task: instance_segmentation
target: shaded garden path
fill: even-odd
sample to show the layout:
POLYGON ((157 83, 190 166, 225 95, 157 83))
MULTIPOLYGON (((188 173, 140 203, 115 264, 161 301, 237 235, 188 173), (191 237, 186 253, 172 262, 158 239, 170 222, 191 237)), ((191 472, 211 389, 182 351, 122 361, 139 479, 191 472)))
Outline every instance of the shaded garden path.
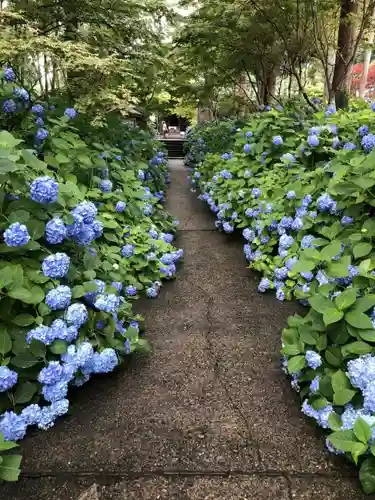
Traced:
POLYGON ((169 211, 182 222, 178 244, 185 249, 185 262, 176 281, 166 285, 159 299, 145 302, 141 309, 146 318, 147 336, 155 349, 148 358, 135 357, 129 367, 115 374, 95 379, 72 396, 72 415, 60 421, 51 430, 30 435, 22 444, 24 456, 23 475, 19 483, 0 486, 0 498, 38 500, 134 500, 290 500, 294 499, 357 500, 368 498, 361 495, 354 468, 326 453, 318 432, 300 415, 298 399, 279 369, 280 330, 295 306, 291 303, 282 304, 272 296, 262 296, 256 292, 258 277, 246 270, 241 243, 234 237, 226 237, 213 230, 212 216, 189 190, 181 161, 170 161, 172 182, 168 199, 169 211))

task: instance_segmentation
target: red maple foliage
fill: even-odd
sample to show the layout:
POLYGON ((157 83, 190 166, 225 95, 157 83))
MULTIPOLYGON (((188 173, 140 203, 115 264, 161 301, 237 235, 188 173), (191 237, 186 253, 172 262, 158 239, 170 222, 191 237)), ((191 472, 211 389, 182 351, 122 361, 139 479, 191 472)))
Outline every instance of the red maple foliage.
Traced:
MULTIPOLYGON (((354 65, 352 71, 352 79, 351 90, 354 92, 359 89, 363 70, 363 63, 359 63, 354 65)), ((370 64, 368 75, 366 87, 368 89, 375 87, 375 63, 370 64)))

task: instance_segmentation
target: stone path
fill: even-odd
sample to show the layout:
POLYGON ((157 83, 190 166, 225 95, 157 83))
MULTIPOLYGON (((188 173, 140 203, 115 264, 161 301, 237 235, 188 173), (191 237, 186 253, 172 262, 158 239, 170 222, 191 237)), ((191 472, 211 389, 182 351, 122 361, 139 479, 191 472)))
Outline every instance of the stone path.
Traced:
POLYGON ((296 306, 291 303, 280 304, 273 296, 263 296, 256 292, 258 277, 246 270, 240 240, 214 232, 212 216, 189 190, 181 161, 171 162, 172 183, 168 200, 169 210, 182 221, 178 244, 185 249, 186 257, 177 281, 166 285, 159 299, 145 302, 141 308, 146 318, 147 335, 153 346, 153 353, 147 358, 136 357, 127 368, 109 376, 98 377, 72 395, 72 415, 60 421, 47 432, 35 432, 22 443, 24 458, 22 478, 19 483, 0 486, 0 498, 8 500, 173 500, 363 500, 354 468, 325 452, 320 433, 300 414, 298 398, 279 369, 280 332, 287 317, 296 306))

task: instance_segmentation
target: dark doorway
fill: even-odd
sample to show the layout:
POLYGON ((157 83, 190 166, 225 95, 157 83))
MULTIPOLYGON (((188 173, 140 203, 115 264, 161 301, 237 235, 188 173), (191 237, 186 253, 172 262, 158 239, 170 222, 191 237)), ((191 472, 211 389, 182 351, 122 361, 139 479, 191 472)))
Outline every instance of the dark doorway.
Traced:
POLYGON ((165 121, 168 126, 174 127, 178 128, 179 131, 186 131, 186 130, 189 125, 189 121, 185 118, 183 118, 177 115, 173 114, 174 115, 170 115, 163 117, 162 121, 165 121))

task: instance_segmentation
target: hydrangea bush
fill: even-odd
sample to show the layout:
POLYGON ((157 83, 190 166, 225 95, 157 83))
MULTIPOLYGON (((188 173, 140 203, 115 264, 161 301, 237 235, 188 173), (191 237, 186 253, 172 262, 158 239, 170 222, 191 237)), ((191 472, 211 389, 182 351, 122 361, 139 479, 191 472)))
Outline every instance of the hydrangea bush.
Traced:
MULTIPOLYGON (((163 206, 166 185, 169 181, 165 153, 158 150, 152 139, 140 131, 138 142, 128 148, 101 141, 107 134, 99 131, 94 138, 73 122, 79 115, 75 109, 67 107, 60 115, 44 103, 34 103, 29 93, 15 91, 14 74, 8 67, 2 73, 3 111, 0 138, 0 229, 2 236, 0 247, 1 320, 0 325, 0 453, 15 446, 13 442, 21 440, 30 426, 49 429, 57 418, 67 413, 69 407, 68 390, 70 385, 81 386, 94 374, 111 372, 132 352, 148 350, 147 342, 142 336, 142 319, 133 312, 133 301, 143 295, 152 298, 157 297, 163 281, 176 275, 176 265, 184 253, 172 246, 178 222, 167 214, 163 206), (16 106, 8 106, 11 95, 16 106)), ((18 478, 20 457, 0 456, 0 479, 11 480, 18 478), (13 474, 6 474, 1 466, 13 460, 13 474)), ((129 134, 137 137, 136 129, 129 134)))
POLYGON ((215 227, 227 233, 240 229, 245 240, 244 253, 250 267, 261 273, 259 292, 273 291, 279 301, 295 298, 307 308, 307 313, 291 316, 282 334, 282 368, 291 378, 292 385, 301 395, 303 413, 327 432, 326 446, 334 454, 344 454, 360 467, 360 477, 365 493, 375 492, 375 247, 375 173, 375 106, 360 106, 353 111, 337 113, 331 106, 314 114, 293 108, 266 111, 254 115, 250 122, 237 131, 231 149, 219 149, 214 153, 207 152, 197 130, 190 135, 189 174, 193 187, 200 186, 199 198, 206 202, 216 217, 215 227))

